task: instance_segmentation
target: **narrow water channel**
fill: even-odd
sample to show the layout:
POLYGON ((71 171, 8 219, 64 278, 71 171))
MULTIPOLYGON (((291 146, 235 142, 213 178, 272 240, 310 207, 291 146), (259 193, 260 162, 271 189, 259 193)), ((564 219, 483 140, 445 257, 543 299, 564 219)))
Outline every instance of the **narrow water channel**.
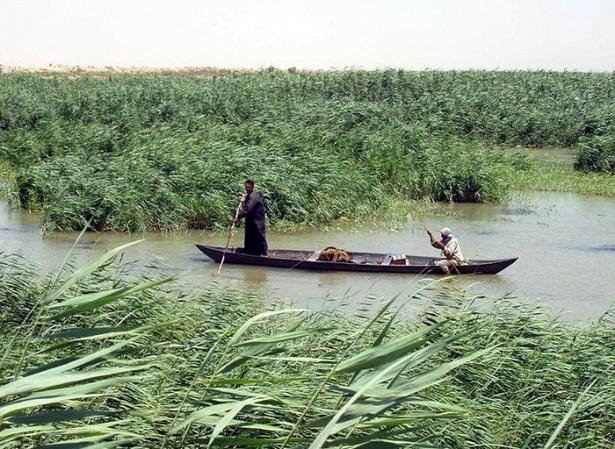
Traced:
MULTIPOLYGON (((435 231, 444 226, 450 227, 460 240, 466 258, 491 259, 518 256, 518 261, 498 275, 463 276, 450 280, 453 285, 489 295, 501 295, 511 291, 523 301, 536 302, 547 306, 556 314, 570 320, 594 319, 602 315, 615 300, 615 200, 601 197, 561 193, 516 194, 507 204, 457 204, 445 207, 448 213, 409 220, 404 230, 312 231, 267 234, 270 248, 318 249, 330 245, 358 251, 402 253, 420 255, 434 255, 438 253, 429 246, 423 227, 427 225, 435 231)), ((105 234, 88 233, 78 245, 75 254, 76 263, 85 260, 107 249, 140 238, 147 240, 128 250, 127 257, 145 262, 155 261, 166 266, 171 273, 180 273, 184 281, 198 287, 214 280, 241 288, 259 289, 269 297, 292 298, 300 305, 312 308, 328 307, 330 300, 344 297, 348 308, 358 308, 362 298, 371 295, 386 298, 406 289, 417 277, 409 275, 322 272, 226 265, 220 278, 216 277, 217 265, 197 250, 193 244, 200 241, 224 246, 225 234, 205 231, 192 231, 179 233, 105 234)), ((4 203, 0 203, 0 251, 22 254, 45 270, 58 266, 73 245, 78 233, 59 233, 49 236, 41 236, 39 216, 24 211, 11 209, 4 203)), ((241 245, 243 236, 241 230, 234 236, 234 243, 241 245)))

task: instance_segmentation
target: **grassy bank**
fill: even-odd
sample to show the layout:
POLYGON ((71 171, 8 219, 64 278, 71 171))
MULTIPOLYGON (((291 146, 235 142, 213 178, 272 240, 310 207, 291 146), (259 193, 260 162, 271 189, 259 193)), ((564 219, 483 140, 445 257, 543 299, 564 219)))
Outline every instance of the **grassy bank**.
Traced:
POLYGON ((517 153, 534 161, 524 170, 518 171, 515 177, 514 189, 527 190, 558 191, 615 197, 615 176, 604 172, 577 171, 574 166, 577 160, 577 148, 560 148, 524 149, 514 148, 506 151, 517 153))
POLYGON ((254 177, 268 204, 270 220, 309 226, 372 213, 388 202, 427 198, 458 201, 498 201, 513 187, 512 172, 526 163, 493 148, 497 145, 572 145, 610 129, 614 121, 615 77, 611 74, 527 72, 409 72, 388 70, 379 72, 291 73, 272 71, 205 76, 167 75, 114 75, 46 76, 30 74, 2 74, 0 86, 0 160, 16 172, 9 195, 14 204, 43 211, 47 229, 80 229, 87 220, 98 230, 213 228, 227 225, 246 176, 254 177))
POLYGON ((530 190, 557 191, 599 195, 611 197, 615 197, 615 176, 603 173, 592 173, 576 171, 572 166, 565 166, 554 164, 540 164, 534 169, 520 172, 515 181, 515 188, 522 190, 530 190))
POLYGON ((536 309, 504 299, 495 302, 492 310, 477 312, 466 307, 470 299, 455 291, 437 298, 418 318, 410 322, 395 317, 398 309, 422 291, 387 302, 377 316, 367 317, 331 312, 308 313, 279 307, 263 310, 258 297, 212 284, 201 293, 189 293, 158 280, 161 274, 155 270, 137 279, 109 259, 113 253, 90 265, 55 276, 38 279, 26 261, 4 254, 0 261, 0 444, 4 447, 48 447, 58 440, 93 447, 129 446, 170 448, 189 447, 336 447, 355 448, 434 447, 456 448, 479 447, 612 447, 615 412, 614 354, 615 332, 612 314, 580 328, 548 318, 536 309))

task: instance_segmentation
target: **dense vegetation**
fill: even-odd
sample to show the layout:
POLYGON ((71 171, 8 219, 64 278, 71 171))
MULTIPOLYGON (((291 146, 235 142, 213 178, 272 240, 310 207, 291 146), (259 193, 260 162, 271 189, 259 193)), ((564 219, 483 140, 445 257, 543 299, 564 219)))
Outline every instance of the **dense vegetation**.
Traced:
POLYGON ((579 153, 576 165, 578 169, 589 171, 600 172, 615 174, 615 133, 611 134, 601 135, 582 140, 579 149, 579 153))
POLYGON ((549 319, 530 306, 515 305, 505 298, 495 302, 492 310, 477 312, 466 307, 470 299, 457 292, 442 293, 412 322, 395 318, 406 301, 416 302, 427 290, 419 283, 407 298, 403 296, 384 303, 379 313, 371 317, 330 312, 311 313, 274 307, 264 311, 257 297, 211 285, 200 293, 189 293, 158 279, 161 274, 153 270, 139 279, 111 260, 120 248, 75 271, 41 278, 26 261, 3 253, 0 262, 0 448, 57 447, 203 447, 354 448, 439 447, 464 449, 469 447, 612 448, 615 416, 615 329, 612 314, 582 328, 549 319))
POLYGON ((491 148, 495 145, 567 146, 611 132, 615 121, 615 74, 528 72, 409 72, 389 70, 380 72, 290 73, 271 71, 213 76, 157 75, 106 75, 50 76, 19 74, 0 74, 0 162, 11 166, 16 175, 9 191, 14 204, 45 211, 45 225, 51 229, 81 228, 87 219, 98 229, 132 230, 224 226, 228 221, 246 176, 253 176, 267 200, 270 220, 311 224, 379 209, 387 197, 474 201, 502 199, 510 185, 512 171, 525 168, 526 163, 491 148))

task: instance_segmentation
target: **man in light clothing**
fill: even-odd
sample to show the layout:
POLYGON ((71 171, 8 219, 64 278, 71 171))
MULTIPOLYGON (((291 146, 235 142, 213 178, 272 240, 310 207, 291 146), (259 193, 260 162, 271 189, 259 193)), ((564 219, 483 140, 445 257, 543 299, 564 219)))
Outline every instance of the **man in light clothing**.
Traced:
POLYGON ((457 266, 464 263, 464 259, 458 240, 454 236, 449 228, 444 228, 440 230, 441 237, 440 241, 436 240, 431 231, 426 228, 426 230, 430 238, 430 242, 433 247, 441 250, 445 259, 434 261, 434 264, 442 269, 443 273, 449 275, 452 268, 455 273, 459 274, 457 266))

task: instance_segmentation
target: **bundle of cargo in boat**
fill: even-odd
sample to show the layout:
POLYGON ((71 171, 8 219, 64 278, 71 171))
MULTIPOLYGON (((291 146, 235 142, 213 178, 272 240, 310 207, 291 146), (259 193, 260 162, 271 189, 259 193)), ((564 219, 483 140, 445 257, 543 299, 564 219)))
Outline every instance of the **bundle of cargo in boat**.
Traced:
POLYGON ((390 262, 391 265, 407 265, 407 259, 405 254, 400 254, 402 255, 392 255, 392 258, 390 262))

